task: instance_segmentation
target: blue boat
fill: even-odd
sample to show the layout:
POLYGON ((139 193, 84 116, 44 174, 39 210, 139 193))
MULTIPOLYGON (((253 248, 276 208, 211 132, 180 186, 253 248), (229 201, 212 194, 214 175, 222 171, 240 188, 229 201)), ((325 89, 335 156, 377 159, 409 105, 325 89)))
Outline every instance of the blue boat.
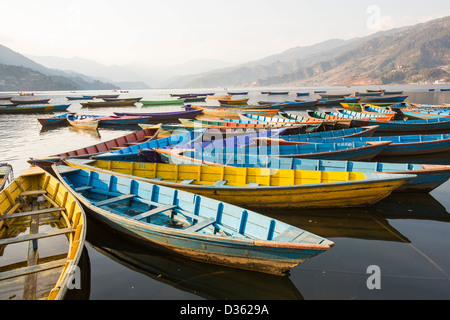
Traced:
POLYGON ((69 124, 67 120, 67 116, 70 115, 74 115, 74 113, 66 113, 64 114, 63 114, 48 118, 39 118, 37 119, 40 124, 44 127, 54 126, 67 125, 69 124))
POLYGON ((381 173, 402 174, 413 174, 417 177, 409 181, 393 192, 430 192, 450 179, 450 165, 436 165, 404 163, 372 162, 330 160, 294 158, 285 158, 236 154, 229 154, 217 153, 213 155, 207 154, 197 150, 194 151, 187 151, 177 154, 165 154, 163 155, 166 162, 191 165, 194 164, 200 165, 246 167, 251 168, 287 169, 300 170, 330 171, 345 172, 381 173))
POLYGON ((297 100, 295 101, 289 101, 278 103, 276 103, 272 104, 272 107, 278 107, 281 109, 293 109, 300 108, 300 109, 308 107, 313 107, 317 104, 317 100, 307 101, 303 101, 297 100))
MULTIPOLYGON (((210 156, 217 153, 224 154, 259 155, 277 157, 300 158, 319 159, 342 160, 369 160, 375 157, 385 149, 392 142, 388 141, 381 142, 366 142, 325 143, 267 146, 232 146, 222 147, 208 146, 203 149, 203 154, 210 156)), ((174 149, 155 149, 160 154, 165 154, 170 156, 171 152, 177 154, 189 149, 174 149)), ((195 148, 190 149, 195 150, 195 148)))
POLYGON ((430 110, 424 109, 409 109, 403 108, 399 110, 403 113, 403 115, 408 117, 408 119, 427 119, 440 118, 444 118, 448 117, 450 121, 450 110, 448 109, 444 109, 438 110, 434 109, 430 110))
MULTIPOLYGON (((263 130, 242 135, 233 136, 223 139, 221 133, 216 134, 212 133, 209 135, 208 140, 204 141, 197 139, 195 141, 185 144, 169 145, 163 148, 189 149, 224 148, 242 146, 257 145, 252 141, 255 139, 269 139, 275 137, 277 137, 287 129, 282 127, 281 129, 263 130), (210 139, 214 137, 217 139, 210 139)), ((161 162, 162 160, 158 152, 156 152, 154 148, 142 148, 138 153, 151 162, 161 162)), ((205 137, 206 132, 202 137, 205 137)))
POLYGON ((169 146, 181 146, 201 139, 206 130, 204 128, 199 130, 187 131, 176 135, 172 135, 168 137, 149 141, 112 151, 93 156, 93 158, 104 160, 113 160, 136 161, 140 161, 140 151, 143 149, 148 149, 161 148, 169 146))
POLYGON ((409 96, 384 96, 380 97, 361 97, 360 102, 363 103, 385 103, 389 102, 396 103, 404 102, 408 97, 409 96))
POLYGON ((437 134, 435 135, 416 135, 394 136, 366 137, 347 137, 343 138, 339 137, 334 138, 305 138, 301 135, 295 135, 283 136, 278 139, 273 139, 269 138, 264 140, 267 145, 292 145, 308 143, 325 143, 334 142, 338 143, 357 142, 379 142, 388 141, 393 142, 378 154, 378 156, 396 156, 419 155, 430 154, 450 151, 450 138, 449 134, 437 134))
POLYGON ((284 275, 293 267, 331 248, 335 243, 324 238, 288 224, 243 208, 191 193, 146 182, 102 172, 90 171, 63 165, 53 165, 52 168, 59 179, 88 210, 91 217, 138 241, 143 245, 148 245, 178 255, 209 263, 225 265, 232 267, 273 274, 284 275))
POLYGON ((376 131, 387 132, 417 133, 420 134, 426 131, 445 131, 450 129, 450 118, 437 118, 435 119, 411 120, 402 120, 380 121, 375 120, 353 119, 352 122, 352 126, 367 126, 378 125, 379 127, 376 131))
POLYGON ((72 105, 68 104, 63 104, 59 105, 54 105, 54 106, 52 110, 54 112, 63 112, 67 111, 67 109, 72 105))
POLYGON ((308 96, 311 94, 308 92, 304 92, 306 93, 300 92, 302 93, 297 93, 297 96, 308 96))

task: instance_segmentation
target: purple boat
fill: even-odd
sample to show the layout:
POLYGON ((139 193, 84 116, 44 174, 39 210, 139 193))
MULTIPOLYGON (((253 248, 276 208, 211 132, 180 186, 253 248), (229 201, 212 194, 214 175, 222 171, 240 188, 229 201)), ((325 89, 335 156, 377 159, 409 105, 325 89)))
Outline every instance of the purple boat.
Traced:
POLYGON ((151 116, 150 122, 154 123, 169 122, 178 122, 178 118, 189 119, 193 119, 204 111, 201 109, 194 109, 186 108, 186 110, 176 111, 172 112, 154 113, 128 113, 114 112, 115 115, 120 116, 151 116))

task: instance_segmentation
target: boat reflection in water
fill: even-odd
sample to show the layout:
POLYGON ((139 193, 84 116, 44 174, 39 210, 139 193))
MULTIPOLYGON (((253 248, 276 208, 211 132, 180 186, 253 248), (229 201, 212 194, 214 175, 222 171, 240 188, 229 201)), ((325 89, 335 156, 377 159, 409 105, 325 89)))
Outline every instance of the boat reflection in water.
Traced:
POLYGON ((299 300, 304 298, 286 275, 285 277, 214 265, 185 258, 175 255, 171 255, 148 247, 140 246, 129 238, 124 238, 105 225, 99 225, 97 221, 88 218, 89 227, 87 236, 87 240, 94 249, 116 262, 126 267, 177 289, 197 295, 202 298, 213 300, 223 300, 227 299, 236 300, 248 299, 267 300, 299 300))
POLYGON ((370 207, 362 209, 355 208, 326 210, 302 210, 301 212, 283 211, 261 211, 261 213, 271 217, 276 217, 282 221, 316 234, 320 234, 327 238, 350 238, 370 240, 381 240, 386 241, 410 243, 410 240, 390 225, 389 219, 416 219, 446 222, 450 222, 450 215, 444 206, 431 195, 427 193, 394 193, 370 207))
MULTIPOLYGON (((160 252, 150 248, 137 245, 128 238, 123 238, 107 227, 99 224, 94 220, 88 218, 89 226, 87 240, 94 249, 116 262, 128 268, 174 288, 206 299, 235 300, 251 299, 256 300, 300 300, 304 299, 300 291, 302 283, 294 282, 291 276, 282 277, 203 263, 160 252)), ((318 210, 303 210, 299 212, 291 210, 272 210, 260 213, 268 215, 313 233, 319 233, 328 238, 348 238, 411 244, 410 240, 389 224, 389 219, 420 219, 446 222, 450 222, 450 216, 446 209, 430 194, 417 193, 419 194, 393 194, 370 208, 360 209, 318 210)), ((303 266, 298 266, 300 274, 303 266)))

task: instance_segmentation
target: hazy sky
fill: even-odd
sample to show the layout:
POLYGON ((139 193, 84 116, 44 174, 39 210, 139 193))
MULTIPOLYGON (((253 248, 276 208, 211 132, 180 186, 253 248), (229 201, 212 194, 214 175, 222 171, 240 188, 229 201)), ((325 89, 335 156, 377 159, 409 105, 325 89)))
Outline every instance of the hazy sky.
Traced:
POLYGON ((120 65, 135 61, 155 65, 173 65, 195 59, 213 59, 234 62, 245 62, 265 57, 293 47, 310 45, 333 38, 349 39, 396 27, 415 24, 450 15, 450 0, 370 0, 318 0, 314 1, 286 0, 229 0, 225 1, 207 0, 41 0, 0 0, 0 43, 22 54, 45 56, 71 57, 76 56, 91 59, 106 65, 116 64, 120 65))

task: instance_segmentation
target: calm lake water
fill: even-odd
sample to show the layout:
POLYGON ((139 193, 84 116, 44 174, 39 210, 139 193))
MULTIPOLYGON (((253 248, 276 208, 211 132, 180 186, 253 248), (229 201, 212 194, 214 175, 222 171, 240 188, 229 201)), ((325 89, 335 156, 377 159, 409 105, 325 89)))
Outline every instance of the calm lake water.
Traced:
MULTIPOLYGON (((262 213, 325 237, 335 242, 334 248, 292 269, 288 276, 280 277, 215 266, 161 254, 139 246, 89 219, 87 242, 82 270, 84 280, 79 298, 98 300, 136 299, 155 300, 213 300, 217 299, 246 300, 292 300, 303 299, 312 300, 335 299, 341 300, 388 299, 450 299, 450 181, 428 194, 395 194, 381 201, 372 207, 363 209, 266 211, 262 213), (378 266, 381 276, 379 289, 369 289, 367 283, 372 272, 368 273, 369 266, 378 266)), ((15 177, 29 167, 27 160, 73 150, 130 133, 133 129, 117 130, 99 128, 99 135, 68 127, 43 131, 37 119, 49 115, 0 115, 0 162, 7 162, 13 165, 15 177)), ((310 97, 302 97, 305 101, 319 96, 312 93, 316 88, 240 88, 233 91, 249 91, 250 104, 263 100, 280 101, 297 99, 296 92, 312 92, 310 97), (290 91, 290 96, 269 96, 260 94, 265 89, 275 91, 290 91)), ((428 88, 440 86, 393 86, 388 90, 404 90, 409 102, 432 104, 450 103, 450 92, 429 92, 428 88)), ((168 100, 170 93, 211 92, 222 94, 227 92, 223 89, 188 90, 153 90, 131 91, 120 96, 125 97, 141 97, 145 100, 168 100)), ((179 110, 181 106, 147 107, 130 107, 87 109, 81 112, 93 114, 111 114, 115 111, 158 112, 169 110, 179 110)), ((83 94, 104 94, 112 92, 45 92, 38 95, 51 98, 51 104, 69 104, 65 97, 83 94)), ((440 154, 429 157, 416 157, 405 161, 417 163, 433 163, 450 164, 450 154, 440 154)), ((323 88, 330 93, 352 93, 356 91, 364 92, 367 87, 323 88)), ((80 111, 81 105, 73 102, 68 111, 80 111)), ((391 159, 397 162, 405 159, 391 159)))

